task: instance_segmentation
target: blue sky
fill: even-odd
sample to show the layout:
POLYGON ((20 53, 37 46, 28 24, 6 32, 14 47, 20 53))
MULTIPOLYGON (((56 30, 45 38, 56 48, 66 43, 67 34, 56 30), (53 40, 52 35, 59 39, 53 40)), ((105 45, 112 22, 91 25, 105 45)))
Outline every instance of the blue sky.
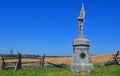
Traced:
POLYGON ((115 52, 120 49, 120 1, 118 0, 67 0, 1 0, 0 3, 0 53, 9 53, 10 50, 13 49, 14 53, 20 52, 24 54, 34 54, 43 55, 44 53, 47 55, 72 55, 73 51, 72 42, 77 36, 78 34, 78 30, 77 19, 80 13, 81 6, 82 2, 84 3, 85 7, 86 14, 84 26, 84 34, 90 41, 91 42, 90 51, 91 54, 96 54, 111 53, 115 52))

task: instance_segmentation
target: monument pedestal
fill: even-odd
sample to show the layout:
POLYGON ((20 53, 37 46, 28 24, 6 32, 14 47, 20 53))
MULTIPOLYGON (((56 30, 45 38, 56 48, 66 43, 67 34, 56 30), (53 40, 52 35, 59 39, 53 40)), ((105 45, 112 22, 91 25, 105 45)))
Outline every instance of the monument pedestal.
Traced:
POLYGON ((71 71, 75 73, 88 73, 92 72, 94 68, 92 63, 91 62, 91 58, 89 52, 89 47, 90 43, 89 40, 84 37, 80 37, 76 39, 73 41, 73 53, 71 67, 71 71))

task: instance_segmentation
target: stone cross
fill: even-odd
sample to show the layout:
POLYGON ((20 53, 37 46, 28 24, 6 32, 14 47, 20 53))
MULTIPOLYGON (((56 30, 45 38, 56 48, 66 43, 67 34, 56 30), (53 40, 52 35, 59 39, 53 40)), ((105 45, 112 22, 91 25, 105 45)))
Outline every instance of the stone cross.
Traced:
POLYGON ((79 30, 78 28, 79 32, 79 37, 82 37, 83 31, 83 26, 85 15, 84 4, 82 4, 82 7, 80 12, 80 16, 78 18, 78 24, 79 30))

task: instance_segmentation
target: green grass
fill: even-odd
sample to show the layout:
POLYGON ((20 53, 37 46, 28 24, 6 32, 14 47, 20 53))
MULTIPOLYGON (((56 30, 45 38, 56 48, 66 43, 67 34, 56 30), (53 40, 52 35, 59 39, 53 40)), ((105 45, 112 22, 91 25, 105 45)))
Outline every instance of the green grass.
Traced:
POLYGON ((120 76, 120 65, 118 65, 104 66, 100 67, 96 65, 94 67, 94 71, 92 73, 86 74, 82 75, 84 74, 75 74, 71 73, 70 68, 71 67, 61 68, 42 68, 44 69, 39 68, 35 68, 31 67, 27 68, 22 68, 22 70, 17 70, 15 73, 13 69, 5 70, 0 70, 0 76, 120 76))

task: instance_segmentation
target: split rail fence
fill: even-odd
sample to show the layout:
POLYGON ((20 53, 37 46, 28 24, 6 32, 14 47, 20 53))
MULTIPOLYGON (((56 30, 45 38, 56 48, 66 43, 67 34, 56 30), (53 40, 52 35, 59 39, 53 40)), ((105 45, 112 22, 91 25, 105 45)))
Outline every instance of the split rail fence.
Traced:
POLYGON ((21 56, 23 55, 19 53, 18 55, 13 55, 1 56, 1 62, 0 60, 1 65, 2 66, 0 66, 2 70, 9 69, 9 68, 13 68, 15 72, 17 69, 22 69, 24 67, 36 67, 40 68, 47 67, 66 67, 66 64, 57 64, 49 62, 45 62, 45 56, 46 58, 45 53, 43 57, 37 56, 21 56))
POLYGON ((116 64, 120 65, 120 52, 118 51, 117 50, 116 54, 112 54, 112 56, 106 61, 102 64, 99 64, 99 66, 106 66, 116 64))

